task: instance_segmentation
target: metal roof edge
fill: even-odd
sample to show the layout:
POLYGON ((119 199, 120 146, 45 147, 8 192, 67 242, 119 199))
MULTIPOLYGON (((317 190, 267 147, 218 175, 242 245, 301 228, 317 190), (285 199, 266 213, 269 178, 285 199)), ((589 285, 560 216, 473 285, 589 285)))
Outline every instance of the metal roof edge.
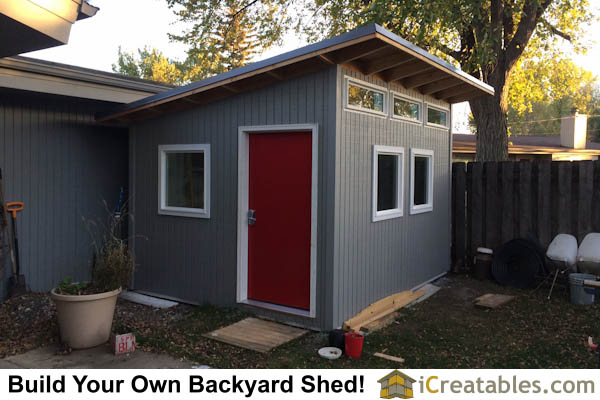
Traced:
POLYGON ((166 84, 135 78, 113 73, 59 63, 22 56, 11 56, 13 57, 0 58, 0 68, 6 68, 33 73, 98 84, 113 87, 151 93, 160 93, 174 86, 166 84))

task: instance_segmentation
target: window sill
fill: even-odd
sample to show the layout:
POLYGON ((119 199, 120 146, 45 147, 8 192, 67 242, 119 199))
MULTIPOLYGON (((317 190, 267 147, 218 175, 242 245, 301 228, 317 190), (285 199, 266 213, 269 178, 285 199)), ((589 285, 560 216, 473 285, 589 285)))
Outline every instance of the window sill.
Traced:
POLYGON ((449 130, 449 127, 447 126, 427 122, 425 125, 428 127, 444 130, 449 130))
POLYGON ((401 209, 393 209, 391 210, 387 210, 375 213, 372 218, 372 222, 376 222, 391 219, 398 218, 403 216, 403 213, 401 209))
POLYGON ((185 209, 186 208, 178 209, 174 209, 162 208, 158 210, 158 215, 163 215, 183 217, 196 218, 202 218, 206 219, 210 218, 210 214, 207 210, 185 209))
POLYGON ((373 110, 366 109, 358 107, 354 107, 346 104, 345 109, 346 111, 359 113, 364 114, 366 114, 383 118, 387 118, 387 114, 385 112, 381 112, 373 110))
POLYGON ((411 206, 410 211, 410 213, 411 215, 424 213, 433 211, 433 206, 431 205, 420 205, 418 206, 411 206))
POLYGON ((418 125, 422 125, 423 123, 421 120, 413 119, 405 117, 396 116, 392 116, 391 119, 391 120, 399 122, 406 122, 413 123, 418 125))

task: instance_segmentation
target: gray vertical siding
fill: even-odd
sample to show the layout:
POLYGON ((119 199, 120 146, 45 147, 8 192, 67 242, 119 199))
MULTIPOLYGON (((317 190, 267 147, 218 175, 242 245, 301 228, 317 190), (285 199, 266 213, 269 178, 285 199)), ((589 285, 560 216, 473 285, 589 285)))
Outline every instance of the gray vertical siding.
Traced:
MULTIPOLYGON (((338 72, 337 98, 339 118, 337 136, 336 164, 335 255, 333 285, 333 325, 338 326, 369 304, 385 296, 414 287, 448 270, 450 261, 450 210, 449 206, 450 162, 450 135, 449 131, 372 115, 344 110, 345 77, 350 76, 423 99, 423 95, 373 79, 339 67, 338 72), (404 213, 402 217, 372 223, 372 145, 402 146, 405 150, 404 171, 404 213), (411 147, 434 150, 434 190, 433 211, 414 215, 409 214, 409 164, 411 147)), ((432 103, 448 106, 432 98, 424 98, 432 103)))
POLYGON ((171 114, 135 124, 130 128, 132 161, 131 184, 135 210, 135 250, 139 266, 135 276, 135 289, 196 303, 210 302, 215 304, 232 305, 236 303, 237 269, 237 182, 238 126, 315 123, 319 126, 319 165, 317 299, 316 318, 312 319, 274 313, 259 309, 255 311, 294 323, 314 328, 325 329, 331 326, 333 300, 330 284, 333 278, 333 243, 336 110, 336 67, 325 70, 189 110, 171 114), (211 219, 188 218, 162 215, 157 214, 158 172, 158 146, 162 144, 184 144, 188 143, 211 144, 211 219))
MULTIPOLYGON (((18 215, 18 224, 22 271, 26 276, 28 285, 32 291, 47 291, 68 274, 78 281, 89 277, 90 241, 82 222, 82 217, 93 218, 105 215, 102 200, 107 200, 112 208, 116 203, 120 187, 127 187, 127 130, 97 126, 94 122, 94 113, 109 108, 111 104, 33 93, 6 90, 0 92, 0 165, 3 171, 5 190, 8 201, 23 201, 26 209, 18 215)), ((9 277, 5 270, 4 278, 9 277)))

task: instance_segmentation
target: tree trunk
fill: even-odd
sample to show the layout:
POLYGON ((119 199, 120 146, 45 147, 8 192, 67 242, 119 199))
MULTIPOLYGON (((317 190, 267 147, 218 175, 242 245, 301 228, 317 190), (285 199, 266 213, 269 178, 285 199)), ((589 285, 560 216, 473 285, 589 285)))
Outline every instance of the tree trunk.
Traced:
POLYGON ((499 88, 495 88, 496 92, 495 96, 488 96, 480 97, 470 101, 470 105, 477 128, 476 146, 476 160, 481 161, 504 161, 508 159, 507 111, 506 101, 501 100, 504 96, 504 85, 499 88))

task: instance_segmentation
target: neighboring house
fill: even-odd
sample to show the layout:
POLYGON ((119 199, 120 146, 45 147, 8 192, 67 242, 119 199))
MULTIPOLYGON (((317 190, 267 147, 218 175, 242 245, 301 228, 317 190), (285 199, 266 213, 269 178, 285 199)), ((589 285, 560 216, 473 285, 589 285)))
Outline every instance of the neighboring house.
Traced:
POLYGON ((1 0, 0 5, 0 57, 5 57, 56 46, 66 44, 69 38, 72 25, 79 20, 94 16, 99 9, 82 0, 1 0))
MULTIPOLYGON (((508 150, 510 160, 545 160, 562 161, 597 160, 600 155, 600 143, 587 141, 586 132, 587 117, 576 112, 561 119, 561 134, 552 136, 510 136, 508 150)), ((452 141, 453 161, 474 161, 476 152, 476 136, 471 134, 452 134, 452 141)))
MULTIPOLYGON (((128 129, 97 123, 94 118, 95 113, 110 110, 119 104, 130 102, 169 89, 171 86, 121 76, 114 74, 22 57, 0 58, 0 167, 3 173, 3 184, 8 201, 23 201, 26 209, 18 215, 19 242, 22 271, 26 276, 29 289, 36 291, 47 291, 68 274, 78 281, 89 277, 90 239, 82 222, 82 217, 93 218, 106 215, 102 200, 106 200, 111 208, 116 205, 121 187, 128 189, 128 129)), ((9 271, 4 270, 0 282, 0 300, 3 296, 9 271)))
POLYGON ((101 116, 98 121, 129 127, 129 186, 133 218, 130 235, 138 264, 133 287, 143 292, 192 303, 244 304, 255 312, 304 327, 323 330, 334 328, 369 304, 385 296, 423 284, 447 272, 450 265, 451 136, 449 132, 450 104, 493 94, 492 88, 375 24, 309 46, 125 105, 101 116))

